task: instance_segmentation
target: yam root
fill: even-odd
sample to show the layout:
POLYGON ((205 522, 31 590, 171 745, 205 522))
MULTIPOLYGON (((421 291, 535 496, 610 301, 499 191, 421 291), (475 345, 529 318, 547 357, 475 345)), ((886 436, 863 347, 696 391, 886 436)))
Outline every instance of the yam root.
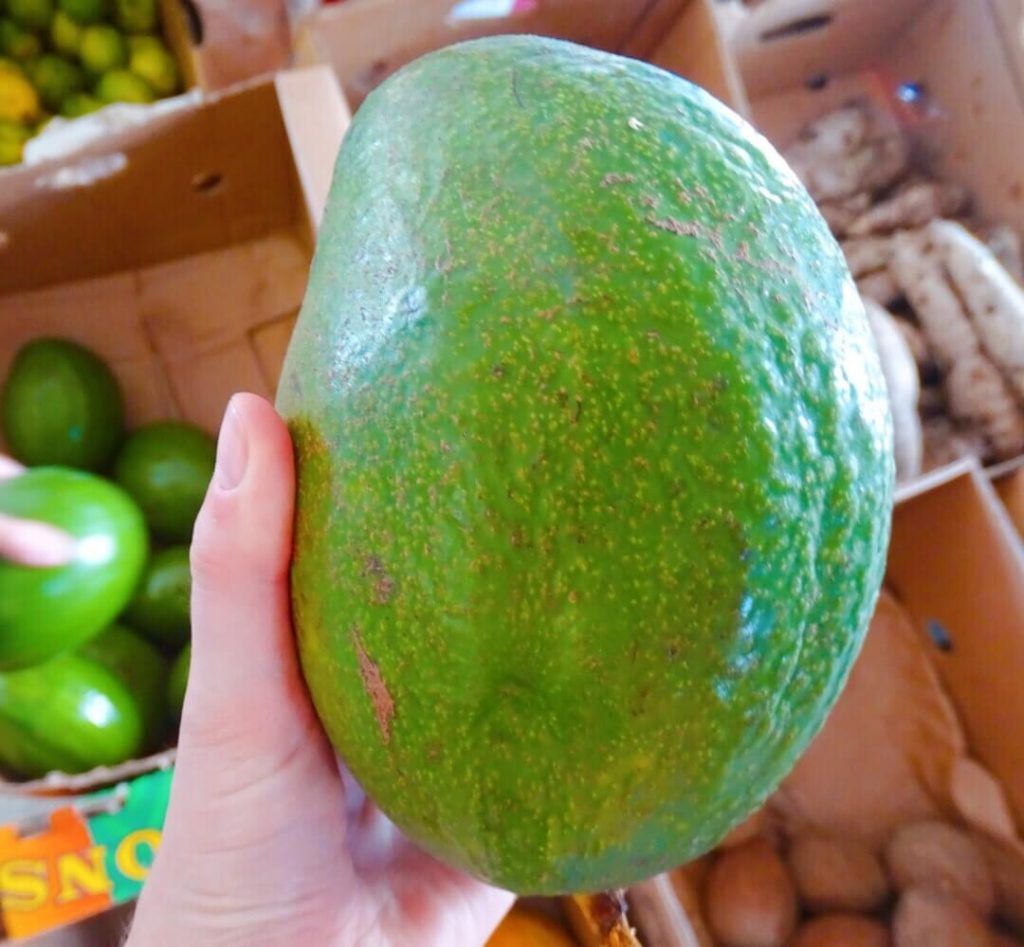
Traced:
POLYGON ((896 230, 919 228, 938 218, 958 213, 965 207, 968 201, 968 192, 958 185, 929 181, 916 183, 873 206, 848 225, 846 233, 857 238, 875 234, 891 233, 896 230))
POLYGON ((813 198, 819 202, 842 200, 860 192, 875 192, 890 186, 908 170, 910 155, 909 143, 902 134, 896 133, 868 142, 854 152, 822 160, 818 153, 805 149, 792 149, 784 155, 813 198))
POLYGON ((889 886, 880 859, 870 847, 858 840, 814 833, 799 835, 793 840, 788 853, 788 862, 801 904, 813 911, 858 912, 868 913, 881 908, 889 896, 889 886))
POLYGON ((966 903, 926 887, 911 887, 903 893, 895 911, 893 921, 893 937, 895 947, 992 947, 988 927, 966 903))
POLYGON ((988 447, 983 456, 1001 460, 1013 458, 1024 451, 1024 419, 1001 374, 984 356, 977 352, 955 364, 946 375, 947 403, 951 417, 972 426, 983 436, 988 447))
POLYGON ((804 922, 788 947, 889 947, 891 942, 888 928, 877 920, 855 914, 825 914, 804 922))
POLYGON ((869 299, 886 308, 895 304, 902 297, 899 289, 888 270, 880 270, 856 279, 856 284, 861 297, 869 299))
POLYGON ((850 225, 868 210, 871 205, 871 195, 866 192, 860 192, 839 200, 822 202, 817 206, 833 234, 839 238, 845 237, 850 225))
POLYGON ((795 888, 785 865, 768 842, 762 839, 755 839, 719 855, 708 877, 705 896, 708 923, 716 939, 725 947, 783 947, 793 932, 797 917, 797 902, 795 888))
POLYGON ((893 884, 901 890, 917 886, 923 886, 959 900, 970 906, 981 917, 988 917, 992 912, 995 901, 995 890, 992 876, 984 855, 967 833, 948 823, 932 820, 907 824, 895 832, 886 848, 885 859, 893 884))
POLYGON ((865 307, 878 350, 889 398, 894 430, 894 448, 898 480, 908 480, 918 475, 921 470, 923 451, 923 438, 918 410, 919 380, 917 364, 893 316, 883 308, 866 298, 865 307))
POLYGON ((1006 377, 1017 397, 1024 399, 1024 288, 1014 281, 987 246, 954 221, 939 220, 929 225, 927 233, 936 246, 941 261, 952 282, 953 288, 965 305, 978 337, 981 348, 1006 377))

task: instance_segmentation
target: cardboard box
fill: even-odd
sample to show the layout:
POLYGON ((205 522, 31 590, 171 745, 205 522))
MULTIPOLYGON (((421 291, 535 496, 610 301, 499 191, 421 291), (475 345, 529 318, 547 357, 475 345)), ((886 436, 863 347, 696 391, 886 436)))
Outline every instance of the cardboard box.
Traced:
POLYGON ((160 0, 161 19, 164 32, 181 66, 185 88, 198 87, 206 91, 226 89, 235 84, 288 68, 291 52, 291 35, 286 0, 160 0))
POLYGON ((356 108, 372 89, 401 66, 430 51, 461 41, 499 33, 531 33, 566 39, 602 49, 649 59, 674 22, 675 61, 712 78, 712 84, 718 83, 719 54, 709 9, 711 0, 621 0, 597 3, 590 0, 500 0, 484 3, 459 0, 348 0, 341 4, 324 7, 298 21, 294 29, 295 56, 298 64, 325 63, 335 68, 348 99, 356 108))

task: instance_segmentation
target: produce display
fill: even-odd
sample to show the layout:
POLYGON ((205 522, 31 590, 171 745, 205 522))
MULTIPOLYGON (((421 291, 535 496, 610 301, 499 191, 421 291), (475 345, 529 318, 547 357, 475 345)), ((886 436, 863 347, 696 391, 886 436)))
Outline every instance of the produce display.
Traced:
POLYGON ((657 873, 710 848, 768 794, 808 745, 839 693, 870 618, 884 567, 894 480, 886 392, 872 337, 842 255, 813 203, 770 146, 717 101, 677 77, 637 61, 535 37, 499 37, 454 46, 420 59, 377 88, 359 109, 342 145, 305 301, 284 364, 276 402, 294 437, 299 482, 292 582, 293 613, 305 677, 326 731, 370 796, 408 835, 448 862, 518 893, 605 891, 657 873))
POLYGON ((1010 459, 1024 452, 1024 271, 1019 238, 1010 228, 973 215, 970 195, 958 185, 937 180, 915 162, 909 136, 888 127, 867 101, 854 101, 826 115, 804 129, 785 155, 812 194, 841 244, 858 287, 869 305, 890 391, 896 439, 897 467, 901 480, 969 453, 987 462, 1010 459))
POLYGON ((73 119, 118 102, 145 104, 175 94, 181 86, 177 62, 160 35, 158 0, 0 0, 0 166, 20 163, 26 141, 56 115, 73 119))
POLYGON ((159 422, 125 434, 121 389, 109 368, 91 351, 64 339, 32 340, 16 353, 1 396, 7 450, 30 468, 23 474, 0 482, 0 512, 56 525, 76 537, 74 560, 64 566, 39 570, 0 560, 0 776, 33 779, 55 771, 71 774, 120 763, 166 746, 178 717, 188 669, 190 573, 187 542, 213 467, 214 441, 209 434, 182 422, 159 422), (161 544, 164 536, 178 545, 161 544))

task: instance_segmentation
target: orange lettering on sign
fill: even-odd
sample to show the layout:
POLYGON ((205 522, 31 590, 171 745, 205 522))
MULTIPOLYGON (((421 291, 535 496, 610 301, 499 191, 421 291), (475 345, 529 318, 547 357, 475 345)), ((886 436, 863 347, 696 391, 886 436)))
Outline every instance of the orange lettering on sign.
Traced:
POLYGON ((103 911, 110 906, 109 883, 104 872, 101 886, 97 866, 101 866, 102 850, 94 847, 86 822, 72 808, 57 810, 51 815, 49 829, 40 834, 22 838, 11 828, 0 828, 0 906, 7 935, 14 939, 27 938, 51 929, 73 923, 103 911), (61 893, 78 893, 66 899, 60 898, 61 893))

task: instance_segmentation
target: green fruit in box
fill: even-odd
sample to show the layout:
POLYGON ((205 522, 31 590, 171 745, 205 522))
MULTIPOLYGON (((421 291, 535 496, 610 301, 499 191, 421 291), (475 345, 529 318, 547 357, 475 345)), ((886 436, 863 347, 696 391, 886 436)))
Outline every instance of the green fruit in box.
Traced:
POLYGON ((116 459, 114 477, 136 500, 142 509, 153 532, 163 540, 182 543, 190 539, 195 518, 202 504, 214 467, 216 452, 216 443, 208 433, 186 422, 168 421, 153 423, 139 429, 130 436, 116 459))
POLYGON ((72 18, 62 11, 58 11, 53 20, 50 27, 50 41, 53 48, 58 52, 65 56, 77 59, 79 55, 84 31, 83 27, 72 18))
POLYGON ((129 64, 130 71, 144 80, 161 96, 169 96, 177 90, 179 81, 178 71, 175 59, 167 49, 150 46, 131 50, 129 64))
POLYGON ((145 732, 143 715, 137 701, 118 677, 100 663, 78 654, 69 654, 25 670, 0 673, 0 768, 23 778, 38 778, 55 771, 73 774, 87 771, 99 766, 116 765, 138 756, 142 750, 145 732))
POLYGON ((109 0, 58 0, 59 10, 80 25, 89 25, 100 22, 109 14, 109 0))
POLYGON ((119 102, 123 103, 144 104, 153 102, 156 98, 154 90, 142 79, 126 69, 118 69, 105 74, 99 80, 94 90, 96 97, 101 101, 108 104, 119 102))
POLYGON ((134 627, 154 641, 164 646, 179 647, 187 642, 189 636, 191 580, 188 546, 175 546, 155 552, 151 557, 137 591, 125 614, 125 619, 134 627))
POLYGON ((21 27, 34 33, 42 33, 47 29, 54 14, 54 0, 7 0, 7 15, 21 27))
POLYGON ((61 109, 61 115, 67 118, 74 118, 95 112, 103 108, 104 104, 89 94, 83 93, 76 93, 64 100, 61 109))
POLYGON ((139 34, 144 33, 150 33, 156 30, 158 26, 158 11, 157 0, 114 0, 114 19, 118 26, 127 33, 139 34))
POLYGON ((191 657, 191 643, 182 649, 172 666, 168 681, 167 696, 168 709, 174 718, 180 719, 187 686, 191 657))
POLYGON ((763 801, 803 752, 838 695, 867 627, 883 574, 893 491, 892 435, 884 384, 865 314, 838 246, 806 191, 769 144, 722 104, 682 79, 634 60, 535 37, 498 37, 449 47, 414 62, 369 95, 342 145, 305 300, 280 381, 277 406, 292 430, 299 473, 291 599, 305 680, 328 734, 368 793, 408 835, 445 860, 513 892, 605 891, 668 869, 704 852, 763 801))
POLYGON ((85 644, 78 653, 104 667, 116 677, 134 697, 143 717, 145 734, 141 752, 156 750, 164 740, 168 721, 166 698, 170 667, 160 652, 136 633, 122 625, 115 624, 85 644))
POLYGON ((113 70, 118 70, 128 63, 128 48, 124 36, 113 27, 103 24, 86 27, 83 31, 79 48, 79 57, 84 68, 93 75, 100 76, 113 70))
POLYGON ((0 54, 20 62, 26 62, 38 56, 42 48, 39 38, 10 19, 0 17, 0 54))
POLYGON ((115 485, 92 474, 56 467, 37 467, 11 479, 0 481, 0 514, 48 523, 69 532, 76 540, 75 558, 68 565, 51 568, 29 568, 0 560, 0 670, 10 670, 38 663, 77 647, 106 628, 130 601, 146 561, 147 539, 143 517, 131 498, 115 485))
POLYGON ((21 162, 23 155, 24 146, 31 136, 31 130, 22 124, 8 119, 0 119, 0 166, 12 166, 21 162))
POLYGON ((0 57, 0 73, 13 73, 19 75, 23 75, 23 69, 21 64, 14 60, 4 57, 0 57))
POLYGON ((59 111, 64 101, 70 96, 83 90, 86 84, 85 74, 79 66, 60 56, 52 54, 45 54, 29 66, 29 73, 45 107, 53 111, 59 111))
POLYGON ((99 470, 111 461, 123 437, 123 405, 118 383, 105 363, 88 349, 71 341, 59 339, 38 339, 25 344, 16 355, 0 395, 0 419, 8 446, 16 458, 28 465, 57 465, 99 470))

